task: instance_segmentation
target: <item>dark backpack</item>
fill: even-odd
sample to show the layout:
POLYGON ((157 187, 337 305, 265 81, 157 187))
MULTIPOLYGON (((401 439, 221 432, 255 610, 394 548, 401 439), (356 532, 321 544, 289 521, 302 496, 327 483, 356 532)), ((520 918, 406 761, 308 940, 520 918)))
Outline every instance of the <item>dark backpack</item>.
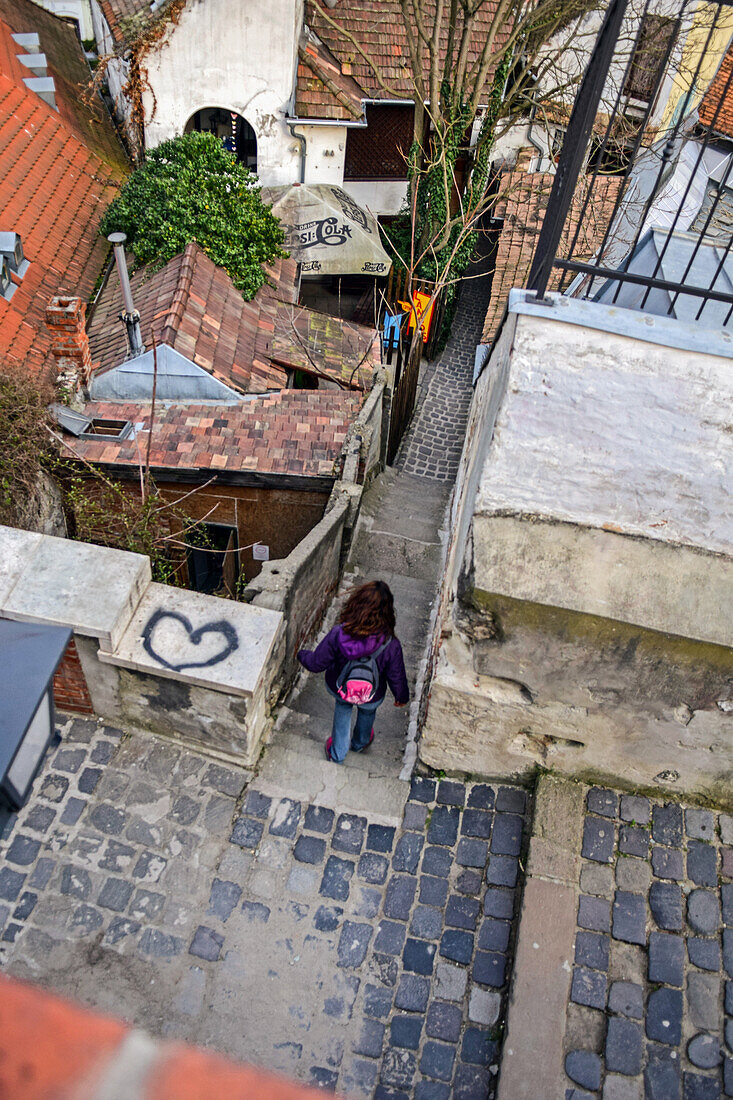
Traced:
POLYGON ((367 704, 373 700, 379 685, 379 671, 376 658, 385 650, 393 639, 389 638, 370 655, 356 658, 348 661, 339 674, 336 681, 337 694, 344 702, 359 705, 367 704))

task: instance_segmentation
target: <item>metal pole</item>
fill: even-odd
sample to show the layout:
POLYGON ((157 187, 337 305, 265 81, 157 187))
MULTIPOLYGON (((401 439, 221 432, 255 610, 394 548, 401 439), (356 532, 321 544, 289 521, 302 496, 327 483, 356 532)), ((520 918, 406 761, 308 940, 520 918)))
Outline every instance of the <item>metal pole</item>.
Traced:
POLYGON ((572 110, 553 184, 545 218, 542 225, 528 281, 528 289, 534 290, 540 299, 544 296, 584 159, 627 5, 629 0, 610 0, 601 28, 572 110))
POLYGON ((115 258, 124 306, 124 311, 119 315, 126 325, 131 358, 141 355, 144 350, 141 334, 139 313, 134 307, 124 251, 124 244, 126 240, 126 234, 118 232, 110 234, 107 238, 114 248, 115 258))

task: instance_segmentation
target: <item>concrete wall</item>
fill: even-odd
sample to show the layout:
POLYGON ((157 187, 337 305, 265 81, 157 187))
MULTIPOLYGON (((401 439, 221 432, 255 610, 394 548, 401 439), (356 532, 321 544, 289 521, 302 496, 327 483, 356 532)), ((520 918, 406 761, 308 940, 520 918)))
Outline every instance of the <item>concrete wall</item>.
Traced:
POLYGON ((314 184, 336 184, 342 187, 346 146, 347 128, 342 126, 309 126, 303 122, 296 126, 296 132, 306 139, 305 183, 314 184))
POLYGON ((354 198, 356 202, 370 210, 375 214, 390 215, 398 213, 401 209, 407 195, 407 180, 362 181, 347 179, 341 184, 344 190, 354 198))
POLYGON ((566 308, 533 307, 530 317, 516 301, 477 387, 454 502, 451 537, 437 633, 435 669, 419 756, 426 764, 447 770, 529 779, 538 765, 582 778, 733 803, 733 545, 729 500, 731 457, 730 410, 733 399, 729 358, 700 352, 702 334, 677 322, 645 327, 643 317, 580 302, 566 308), (647 341, 620 334, 648 329, 647 341))
POLYGON ((302 20, 302 0, 248 0, 247 4, 221 0, 194 0, 186 6, 177 25, 170 30, 163 43, 145 59, 149 88, 144 97, 146 146, 151 147, 184 132, 185 125, 194 112, 204 107, 218 107, 241 114, 252 126, 257 137, 258 175, 264 185, 288 184, 299 179, 300 147, 284 124, 294 87, 297 58, 297 46, 302 20))

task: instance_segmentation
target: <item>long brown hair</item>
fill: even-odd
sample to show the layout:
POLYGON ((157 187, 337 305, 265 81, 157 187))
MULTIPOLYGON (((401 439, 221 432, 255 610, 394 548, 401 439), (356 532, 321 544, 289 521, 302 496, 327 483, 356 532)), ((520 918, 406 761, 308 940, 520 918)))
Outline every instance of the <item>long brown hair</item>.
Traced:
POLYGON ((393 636, 395 629, 395 617, 393 597, 390 588, 385 582, 377 580, 362 585, 352 592, 342 609, 339 620, 346 633, 355 638, 364 638, 374 635, 393 636))

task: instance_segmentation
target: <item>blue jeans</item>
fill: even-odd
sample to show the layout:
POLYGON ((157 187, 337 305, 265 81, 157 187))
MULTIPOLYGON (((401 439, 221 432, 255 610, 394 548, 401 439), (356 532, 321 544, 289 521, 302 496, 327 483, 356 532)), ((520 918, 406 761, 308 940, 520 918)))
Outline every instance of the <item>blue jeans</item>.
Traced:
POLYGON ((334 762, 341 763, 345 759, 350 747, 357 751, 361 750, 369 743, 376 710, 383 701, 383 698, 375 703, 359 705, 345 703, 328 687, 329 692, 334 698, 334 714, 332 728, 332 735, 331 756, 334 762), (351 713, 354 706, 357 712, 353 739, 351 733, 351 713))

